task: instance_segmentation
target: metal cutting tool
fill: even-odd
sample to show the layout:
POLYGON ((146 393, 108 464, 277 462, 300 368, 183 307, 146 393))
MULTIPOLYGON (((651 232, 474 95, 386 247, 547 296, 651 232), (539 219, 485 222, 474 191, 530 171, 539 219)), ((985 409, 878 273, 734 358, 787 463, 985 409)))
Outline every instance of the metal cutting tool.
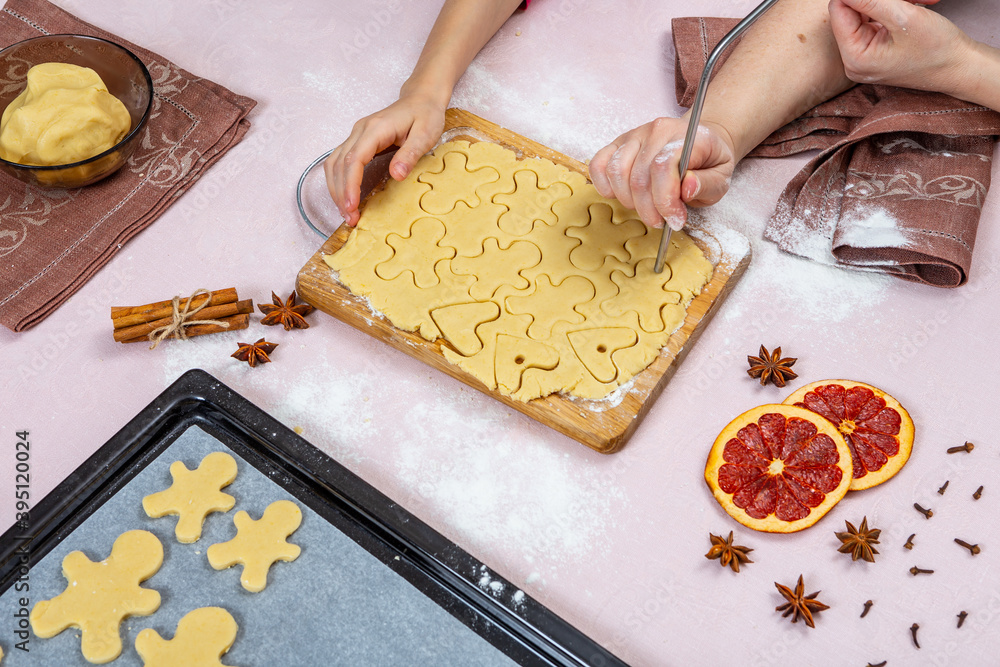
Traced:
MULTIPOLYGON (((778 1, 776 0, 765 0, 749 14, 729 32, 723 38, 713 50, 707 60, 700 79, 691 111, 679 165, 679 175, 682 183, 688 167, 709 81, 717 61, 721 55, 740 35, 778 1)), ((672 231, 668 225, 664 224, 654 267, 655 273, 661 273, 663 269, 672 231)))

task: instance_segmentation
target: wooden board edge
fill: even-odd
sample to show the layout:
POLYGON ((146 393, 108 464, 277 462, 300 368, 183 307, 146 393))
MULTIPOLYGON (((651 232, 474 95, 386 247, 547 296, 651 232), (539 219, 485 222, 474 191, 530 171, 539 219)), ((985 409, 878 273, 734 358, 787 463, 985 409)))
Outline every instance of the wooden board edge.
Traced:
POLYGON ((707 306, 705 312, 696 322, 677 351, 670 356, 662 353, 649 367, 658 366, 663 369, 656 383, 639 407, 635 418, 629 428, 618 437, 609 442, 604 453, 615 453, 624 446, 637 429, 680 365, 728 296, 749 265, 751 258, 751 252, 746 252, 727 273, 719 291, 707 306))

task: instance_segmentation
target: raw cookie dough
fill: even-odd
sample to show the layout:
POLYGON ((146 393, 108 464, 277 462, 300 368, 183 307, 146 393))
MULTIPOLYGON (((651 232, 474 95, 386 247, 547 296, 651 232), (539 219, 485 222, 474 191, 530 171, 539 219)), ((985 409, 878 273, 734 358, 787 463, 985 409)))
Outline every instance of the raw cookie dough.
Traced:
POLYGON ((73 551, 64 558, 62 565, 64 575, 68 582, 67 588, 53 599, 39 602, 33 607, 29 618, 33 630, 38 637, 51 638, 71 626, 80 629, 82 654, 90 663, 101 664, 117 659, 123 649, 118 627, 124 618, 131 615, 148 616, 160 607, 160 594, 154 590, 142 588, 139 584, 157 572, 163 562, 163 548, 157 537, 148 531, 135 530, 124 533, 116 539, 108 558, 95 564, 80 551, 73 551))
POLYGON ((92 69, 64 63, 43 63, 28 70, 26 89, 6 107, 0 120, 0 158, 15 163, 33 165, 64 165, 87 159, 112 148, 127 134, 131 126, 131 118, 124 104, 110 93, 98 74, 92 69))
POLYGON ((583 175, 543 159, 517 159, 513 152, 493 143, 453 141, 422 157, 404 181, 390 181, 367 201, 360 222, 340 251, 324 258, 353 293, 364 296, 399 329, 418 332, 429 341, 444 338, 443 355, 493 389, 525 402, 557 391, 584 398, 601 399, 648 366, 684 320, 687 306, 709 280, 714 268, 686 233, 674 232, 663 273, 652 272, 661 230, 649 228, 619 202, 602 198, 583 175))
POLYGON ((174 534, 180 543, 193 543, 200 538, 204 520, 209 513, 220 511, 227 512, 235 505, 234 497, 219 490, 233 482, 237 473, 237 464, 232 456, 223 452, 214 452, 204 457, 197 469, 189 471, 181 460, 173 462, 169 469, 174 482, 168 489, 144 497, 142 503, 146 514, 152 518, 157 518, 170 514, 179 515, 174 534))
POLYGON ((219 607, 204 607, 189 612, 179 621, 172 640, 164 640, 154 629, 146 628, 140 632, 135 641, 135 646, 146 667, 226 667, 221 661, 221 656, 227 652, 235 641, 238 629, 237 623, 228 611, 219 607))
POLYGON ((239 511, 233 519, 238 533, 231 541, 211 545, 207 551, 208 562, 217 571, 242 563, 241 584, 247 591, 260 592, 266 587, 269 567, 276 561, 294 561, 302 551, 298 545, 289 543, 285 540, 298 528, 302 520, 301 509, 294 503, 287 500, 280 500, 272 503, 266 508, 261 519, 256 521, 252 520, 247 512, 239 511))

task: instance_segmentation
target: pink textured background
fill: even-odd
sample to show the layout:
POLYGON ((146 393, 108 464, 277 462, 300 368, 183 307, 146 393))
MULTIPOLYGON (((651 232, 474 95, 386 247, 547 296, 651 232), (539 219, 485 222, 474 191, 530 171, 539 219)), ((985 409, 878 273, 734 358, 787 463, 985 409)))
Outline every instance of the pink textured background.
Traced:
MULTIPOLYGON (((152 3, 135 0, 59 0, 59 4, 82 18, 160 53, 181 66, 258 100, 249 135, 152 226, 129 243, 101 272, 45 322, 23 334, 0 332, 0 490, 0 530, 12 524, 14 431, 31 430, 33 496, 40 499, 187 368, 202 367, 284 422, 627 661, 639 665, 824 663, 991 664, 1000 650, 997 544, 998 479, 995 333, 1000 326, 994 295, 1000 281, 1000 196, 987 199, 968 286, 946 291, 822 267, 781 254, 759 236, 782 187, 807 158, 747 162, 736 172, 730 197, 704 215, 746 233, 756 254, 749 270, 622 454, 604 458, 319 312, 308 331, 252 330, 166 344, 156 351, 112 343, 108 307, 150 302, 201 288, 238 287, 241 297, 267 301, 272 290, 285 294, 320 242, 297 217, 293 186, 305 165, 346 136, 355 119, 392 101, 417 55, 440 3, 368 0, 361 2, 198 0, 152 3), (745 357, 763 343, 800 358, 790 390, 814 380, 844 376, 880 385, 907 405, 918 427, 913 456, 900 475, 885 485, 849 496, 811 530, 788 536, 758 534, 741 527, 721 511, 702 480, 705 457, 714 437, 732 417, 757 404, 780 401, 787 392, 758 386, 745 375, 745 357), (792 585, 800 573, 829 606, 812 630, 779 618, 773 580, 792 585), (834 531, 865 516, 884 532, 878 563, 856 563, 838 552, 834 531), (754 562, 737 576, 704 559, 709 534, 731 531, 753 551, 754 562), (272 364, 252 369, 229 358, 236 342, 266 335, 279 345, 272 364), (944 455, 944 448, 969 440, 978 444, 972 455, 944 455), (957 536, 981 544, 983 552, 974 558, 951 541, 957 536), (922 650, 914 649, 907 629, 919 622, 922 650), (911 508, 914 501, 935 509, 929 522, 911 508), (914 564, 937 572, 915 579, 907 571, 914 564), (865 620, 857 617, 869 597, 876 604, 865 620), (971 614, 960 631, 954 617, 963 608, 971 614), (910 533, 917 533, 913 552, 901 548, 910 533), (970 495, 982 483, 987 487, 978 503, 970 495)), ((460 83, 452 103, 583 160, 617 135, 659 115, 675 113, 669 20, 694 10, 681 0, 540 0, 505 24, 460 83)), ((945 4, 944 12, 978 38, 995 41, 1000 19, 987 0, 945 4)), ((706 0, 696 10, 707 15, 744 15, 754 2, 706 0)), ((7 630, 0 623, 0 645, 9 646, 7 630)))

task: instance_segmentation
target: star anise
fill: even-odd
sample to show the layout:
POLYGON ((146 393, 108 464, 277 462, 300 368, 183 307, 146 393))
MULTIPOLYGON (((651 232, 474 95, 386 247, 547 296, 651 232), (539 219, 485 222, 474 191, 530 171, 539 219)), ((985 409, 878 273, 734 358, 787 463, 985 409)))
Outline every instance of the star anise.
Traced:
POLYGON ((239 347, 237 351, 230 356, 246 363, 247 362, 252 368, 259 364, 268 363, 271 361, 268 355, 278 346, 278 344, 267 342, 265 338, 261 338, 253 344, 247 343, 238 343, 239 347))
POLYGON ((859 529, 849 522, 845 521, 848 530, 844 532, 836 532, 836 537, 843 543, 837 550, 842 553, 851 553, 854 561, 860 558, 868 562, 875 562, 874 555, 880 553, 871 545, 879 543, 880 529, 869 529, 867 523, 867 517, 864 517, 859 529))
POLYGON ((286 331, 296 328, 303 329, 310 327, 304 317, 314 311, 314 307, 307 304, 296 305, 296 294, 294 290, 285 303, 272 291, 272 298, 273 304, 258 304, 259 310, 266 316, 261 319, 261 323, 267 326, 281 324, 286 331))
POLYGON ((813 612, 829 609, 829 606, 822 603, 815 599, 819 591, 804 596, 803 578, 801 574, 794 590, 775 582, 775 586, 787 602, 777 607, 775 611, 783 611, 782 617, 793 615, 792 622, 796 623, 801 616, 808 627, 814 628, 813 612))
POLYGON ((769 381, 779 387, 784 387, 787 380, 795 379, 798 375, 789 368, 796 362, 798 358, 781 358, 781 347, 776 347, 771 355, 762 344, 759 351, 759 357, 748 356, 748 362, 750 366, 748 373, 752 378, 759 378, 762 386, 766 385, 769 381))
POLYGON ((705 557, 709 559, 719 559, 722 567, 730 566, 734 572, 740 572, 740 563, 752 563, 747 554, 754 550, 748 547, 733 544, 733 532, 731 531, 726 539, 710 533, 710 539, 713 545, 705 557))

